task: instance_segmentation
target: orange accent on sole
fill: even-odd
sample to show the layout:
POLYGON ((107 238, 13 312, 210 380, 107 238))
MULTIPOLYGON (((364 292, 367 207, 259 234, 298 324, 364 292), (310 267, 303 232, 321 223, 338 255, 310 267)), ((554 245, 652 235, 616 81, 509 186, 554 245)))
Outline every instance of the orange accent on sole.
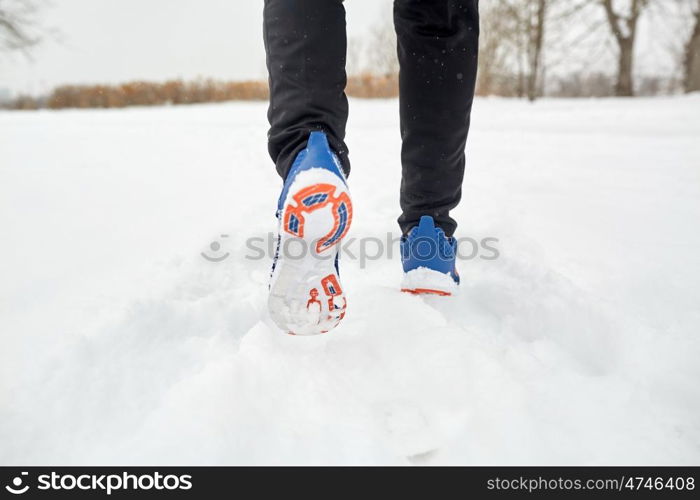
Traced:
POLYGON ((330 204, 333 208, 334 226, 329 232, 316 243, 317 254, 332 247, 345 237, 351 225, 353 214, 353 207, 348 192, 343 192, 337 197, 333 197, 337 187, 331 184, 319 183, 305 187, 293 195, 292 199, 296 202, 296 206, 287 204, 284 214, 284 230, 288 233, 303 239, 305 219, 303 213, 311 213, 330 204), (316 195, 326 195, 323 202, 315 203, 310 207, 303 204, 304 199, 316 195), (340 235, 336 234, 341 225, 338 209, 341 205, 345 206, 347 219, 340 235), (296 231, 289 229, 292 215, 297 219, 298 227, 296 231), (332 244, 327 243, 333 239, 332 244))
POLYGON ((418 295, 429 295, 448 296, 453 295, 449 292, 440 290, 428 289, 419 288, 415 289, 410 289, 402 288, 401 291, 407 293, 418 295))

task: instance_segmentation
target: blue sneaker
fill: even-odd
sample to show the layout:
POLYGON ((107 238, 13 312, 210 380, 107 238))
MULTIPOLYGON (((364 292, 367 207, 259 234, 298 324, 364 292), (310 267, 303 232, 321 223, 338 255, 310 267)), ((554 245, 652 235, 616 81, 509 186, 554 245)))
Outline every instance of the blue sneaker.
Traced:
POLYGON ((456 268, 457 242, 454 238, 447 238, 442 228, 436 227, 432 216, 422 216, 418 226, 413 227, 408 234, 401 239, 401 254, 404 273, 401 290, 405 292, 416 294, 433 294, 447 296, 456 292, 459 278, 456 268))
POLYGON ((286 178, 278 203, 277 217, 279 222, 277 249, 272 268, 268 304, 270 315, 277 326, 288 333, 298 335, 313 335, 327 332, 337 326, 344 316, 346 309, 346 299, 340 283, 338 268, 339 244, 350 228, 352 217, 352 205, 346 180, 339 159, 331 150, 326 135, 318 130, 310 134, 306 149, 298 154, 286 178))

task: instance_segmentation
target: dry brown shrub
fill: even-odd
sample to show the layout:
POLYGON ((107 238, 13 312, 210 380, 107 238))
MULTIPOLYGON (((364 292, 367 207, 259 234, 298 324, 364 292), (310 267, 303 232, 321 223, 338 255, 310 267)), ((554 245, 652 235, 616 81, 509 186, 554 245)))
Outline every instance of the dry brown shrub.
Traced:
POLYGON ((346 93, 350 96, 364 98, 388 98, 397 97, 399 92, 398 81, 398 74, 376 75, 369 73, 362 74, 349 77, 346 89, 346 93))

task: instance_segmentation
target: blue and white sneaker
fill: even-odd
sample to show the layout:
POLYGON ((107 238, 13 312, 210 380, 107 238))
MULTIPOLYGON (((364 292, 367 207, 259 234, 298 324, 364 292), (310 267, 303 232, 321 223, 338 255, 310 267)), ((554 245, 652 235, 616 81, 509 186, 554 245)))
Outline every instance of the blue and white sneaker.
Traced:
POLYGON ((352 205, 346 180, 339 159, 331 150, 325 132, 314 131, 310 135, 306 148, 299 153, 286 178, 278 204, 277 217, 279 222, 278 243, 271 275, 268 304, 270 315, 277 326, 288 333, 298 335, 313 335, 327 332, 337 326, 344 316, 346 309, 346 299, 340 283, 338 268, 339 244, 350 228, 352 217, 352 205))
POLYGON ((404 273, 401 290, 405 292, 416 294, 432 294, 448 296, 456 292, 460 280, 456 267, 457 241, 453 238, 448 238, 442 229, 435 226, 432 216, 422 216, 418 226, 413 227, 408 234, 401 239, 401 254, 404 273))

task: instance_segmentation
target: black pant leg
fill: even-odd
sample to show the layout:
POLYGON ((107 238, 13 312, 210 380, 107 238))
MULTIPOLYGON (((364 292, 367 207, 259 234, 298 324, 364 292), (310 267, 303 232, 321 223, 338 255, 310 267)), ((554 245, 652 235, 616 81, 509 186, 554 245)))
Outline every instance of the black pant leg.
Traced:
POLYGON ((298 152, 305 147, 310 131, 321 129, 327 133, 331 146, 338 155, 345 170, 349 174, 348 151, 344 141, 348 110, 348 102, 344 92, 346 84, 346 50, 345 11, 342 0, 264 0, 264 36, 269 76, 270 94, 268 148, 279 174, 284 178, 298 152))
POLYGON ((417 223, 422 215, 432 215, 448 236, 452 235, 457 224, 448 214, 460 202, 465 163, 465 148, 476 79, 479 25, 478 0, 394 0, 394 18, 398 41, 398 54, 400 65, 400 108, 402 147, 401 215, 398 222, 404 234, 417 223))

